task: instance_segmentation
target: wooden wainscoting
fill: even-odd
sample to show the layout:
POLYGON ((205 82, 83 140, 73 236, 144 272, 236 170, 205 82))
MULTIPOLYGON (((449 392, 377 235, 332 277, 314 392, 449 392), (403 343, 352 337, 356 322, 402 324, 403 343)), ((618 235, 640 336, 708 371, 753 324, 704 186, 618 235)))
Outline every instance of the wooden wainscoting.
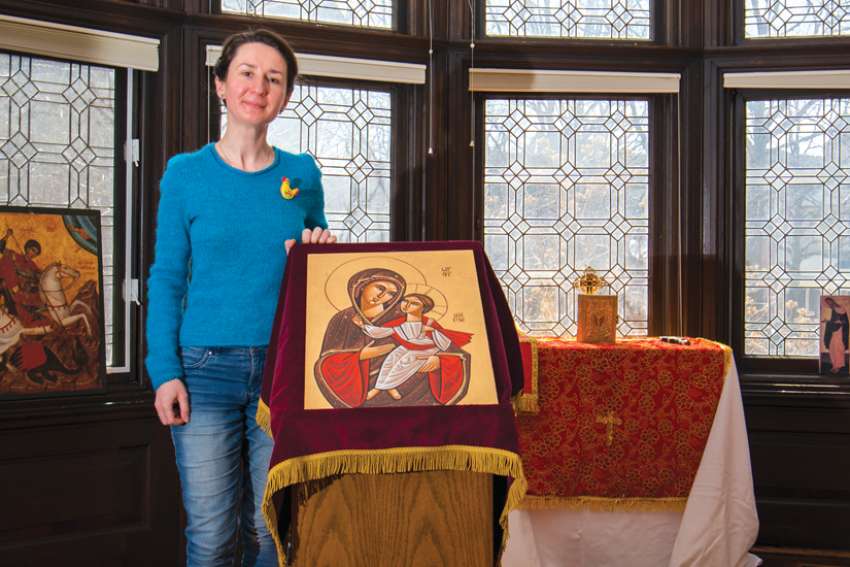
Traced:
POLYGON ((131 567, 177 567, 182 560, 178 483, 169 433, 155 418, 147 393, 138 402, 127 405, 102 405, 76 413, 73 405, 53 409, 54 416, 39 416, 37 409, 28 417, 0 421, 0 471, 2 502, 0 506, 0 567, 86 566, 131 567))

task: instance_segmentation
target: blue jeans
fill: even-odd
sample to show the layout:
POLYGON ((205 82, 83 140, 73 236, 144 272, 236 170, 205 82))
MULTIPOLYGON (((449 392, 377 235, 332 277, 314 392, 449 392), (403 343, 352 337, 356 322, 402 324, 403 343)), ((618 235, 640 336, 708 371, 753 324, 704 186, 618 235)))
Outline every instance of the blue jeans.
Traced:
POLYGON ((258 426, 255 418, 260 393, 266 347, 183 347, 182 354, 185 381, 189 395, 190 419, 188 424, 171 428, 186 515, 187 567, 232 567, 235 559, 238 535, 240 539, 243 559, 241 564, 246 567, 277 567, 277 553, 262 514, 262 502, 272 450, 272 440, 258 426))

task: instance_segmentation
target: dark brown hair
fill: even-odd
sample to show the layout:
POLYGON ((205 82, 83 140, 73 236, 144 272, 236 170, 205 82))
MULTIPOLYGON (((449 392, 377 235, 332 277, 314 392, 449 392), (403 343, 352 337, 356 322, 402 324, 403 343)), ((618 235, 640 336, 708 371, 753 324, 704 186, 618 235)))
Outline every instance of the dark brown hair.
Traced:
POLYGON ((278 34, 263 28, 233 34, 227 37, 224 42, 221 54, 213 69, 215 77, 225 82, 231 62, 240 46, 251 43, 259 43, 270 46, 278 51, 286 63, 286 97, 290 96, 294 88, 295 80, 298 74, 298 67, 296 57, 294 52, 286 40, 278 34))

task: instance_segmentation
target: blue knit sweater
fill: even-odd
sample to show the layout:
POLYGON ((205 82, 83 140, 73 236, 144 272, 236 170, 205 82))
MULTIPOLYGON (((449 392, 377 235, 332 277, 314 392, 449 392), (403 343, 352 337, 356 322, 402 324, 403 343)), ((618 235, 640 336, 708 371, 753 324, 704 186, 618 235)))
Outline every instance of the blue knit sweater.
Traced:
POLYGON ((293 238, 299 239, 303 228, 327 227, 320 173, 313 159, 306 154, 294 155, 275 148, 274 164, 258 172, 245 172, 224 163, 212 143, 195 152, 177 155, 169 161, 160 185, 161 193, 157 221, 155 256, 148 281, 146 334, 148 351, 146 365, 154 389, 166 381, 184 376, 177 346, 258 346, 268 344, 286 258, 284 241, 293 238), (292 187, 300 190, 293 199, 284 199, 281 190, 282 177, 289 177, 292 187))

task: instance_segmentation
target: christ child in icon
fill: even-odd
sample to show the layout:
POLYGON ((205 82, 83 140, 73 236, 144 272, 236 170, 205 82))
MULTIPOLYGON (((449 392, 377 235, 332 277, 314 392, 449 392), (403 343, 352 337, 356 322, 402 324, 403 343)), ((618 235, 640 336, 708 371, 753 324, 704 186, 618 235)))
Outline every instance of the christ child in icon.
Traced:
POLYGON ((435 305, 434 301, 427 295, 415 293, 403 297, 399 306, 405 316, 389 321, 383 326, 376 326, 364 323, 358 316, 353 322, 360 327, 367 336, 375 339, 391 337, 397 345, 387 356, 382 363, 375 386, 366 394, 367 401, 385 390, 394 400, 400 400, 402 396, 397 388, 418 373, 426 373, 437 369, 440 364, 437 354, 446 351, 453 345, 459 348, 469 343, 472 335, 468 333, 444 329, 441 325, 425 316, 435 305))

